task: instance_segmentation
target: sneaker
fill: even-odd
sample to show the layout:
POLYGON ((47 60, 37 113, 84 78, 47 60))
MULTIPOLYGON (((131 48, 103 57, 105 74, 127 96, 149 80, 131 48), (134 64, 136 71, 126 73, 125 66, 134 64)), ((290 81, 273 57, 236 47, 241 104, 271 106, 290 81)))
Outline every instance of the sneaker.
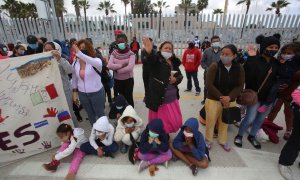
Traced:
POLYGON ((206 140, 205 139, 206 147, 209 149, 207 150, 211 150, 212 146, 212 143, 206 140))
POLYGON ((166 168, 168 168, 168 161, 164 162, 165 169, 166 168))
POLYGON ((258 112, 263 113, 267 111, 268 107, 269 106, 263 105, 261 106, 257 109, 258 112))
POLYGON ((128 150, 128 145, 121 143, 120 150, 120 151, 122 154, 126 154, 128 150))
POLYGON ((204 105, 205 104, 205 100, 201 101, 201 104, 204 105))
POLYGON ((105 152, 104 155, 106 157, 114 158, 113 154, 108 152, 105 152))
POLYGON ((226 152, 230 152, 231 151, 231 147, 230 147, 229 143, 225 143, 224 145, 220 144, 226 152))
POLYGON ((234 140, 234 143, 236 146, 241 148, 242 146, 242 136, 238 135, 237 135, 234 140))
POLYGON ((261 149, 261 144, 256 140, 254 136, 249 135, 248 138, 247 138, 250 143, 257 149, 261 149))
POLYGON ((191 90, 187 89, 185 90, 183 91, 185 92, 191 92, 191 90))
POLYGON ((278 166, 279 170, 280 173, 282 177, 286 180, 293 180, 293 174, 292 169, 288 166, 284 166, 279 164, 278 166))
POLYGON ((190 168, 191 170, 193 175, 196 176, 198 173, 198 167, 195 165, 191 165, 190 168))
POLYGON ((81 116, 82 115, 75 115, 78 121, 78 122, 82 122, 83 120, 81 116))
POLYGON ((283 139, 287 141, 290 137, 292 132, 293 131, 286 131, 284 135, 283 139))
POLYGON ((200 94, 200 92, 196 92, 195 96, 199 96, 200 94))
POLYGON ((139 165, 138 168, 139 173, 140 172, 147 168, 149 166, 148 162, 142 160, 139 165))

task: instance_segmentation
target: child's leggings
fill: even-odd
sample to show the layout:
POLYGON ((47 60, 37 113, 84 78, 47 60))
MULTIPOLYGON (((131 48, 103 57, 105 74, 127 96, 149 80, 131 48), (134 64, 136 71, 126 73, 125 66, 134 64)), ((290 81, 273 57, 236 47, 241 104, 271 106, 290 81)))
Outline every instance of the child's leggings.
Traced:
POLYGON ((161 164, 165 162, 170 160, 172 158, 172 154, 171 150, 166 151, 168 152, 159 152, 159 154, 150 153, 142 154, 140 151, 138 155, 139 159, 143 160, 144 161, 148 161, 151 165, 156 164, 161 164))
MULTIPOLYGON (((69 173, 74 173, 76 174, 79 168, 81 162, 85 155, 84 151, 83 153, 79 148, 76 148, 73 153, 73 156, 72 161, 69 168, 69 173)), ((68 147, 70 143, 63 143, 59 149, 58 152, 62 152, 63 151, 67 148, 68 148, 68 147)))

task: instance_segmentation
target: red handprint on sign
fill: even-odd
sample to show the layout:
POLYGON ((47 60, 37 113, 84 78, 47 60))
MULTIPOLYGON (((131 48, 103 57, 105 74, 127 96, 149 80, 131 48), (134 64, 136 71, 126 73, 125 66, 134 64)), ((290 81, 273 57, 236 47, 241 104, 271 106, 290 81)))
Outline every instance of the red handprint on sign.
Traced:
POLYGON ((56 109, 57 108, 50 107, 52 108, 47 108, 47 113, 49 113, 43 116, 44 118, 51 117, 56 117, 56 116, 58 112, 56 109))
POLYGON ((7 116, 3 118, 2 115, 2 109, 0 109, 0 123, 3 123, 7 118, 8 120, 9 116, 7 116))

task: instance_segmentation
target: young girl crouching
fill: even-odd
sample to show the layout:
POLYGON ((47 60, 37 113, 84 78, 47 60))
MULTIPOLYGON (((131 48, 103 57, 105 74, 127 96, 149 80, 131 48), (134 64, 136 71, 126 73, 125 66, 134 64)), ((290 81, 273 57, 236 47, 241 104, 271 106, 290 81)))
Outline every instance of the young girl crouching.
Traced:
POLYGON ((77 172, 79 168, 80 163, 86 154, 80 150, 80 146, 84 143, 88 141, 84 134, 84 130, 80 128, 76 128, 72 129, 71 125, 65 124, 61 124, 57 129, 56 133, 62 142, 62 144, 57 153, 52 157, 52 161, 51 162, 47 164, 43 164, 43 167, 48 171, 55 172, 60 163, 60 160, 72 154, 73 152, 73 158, 69 168, 69 171, 67 176, 66 179, 74 179, 77 172))

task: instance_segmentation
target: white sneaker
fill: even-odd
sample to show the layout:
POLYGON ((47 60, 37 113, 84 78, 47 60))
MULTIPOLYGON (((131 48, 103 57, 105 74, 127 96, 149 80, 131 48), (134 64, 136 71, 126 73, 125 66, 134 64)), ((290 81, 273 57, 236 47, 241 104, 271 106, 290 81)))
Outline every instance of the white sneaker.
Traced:
POLYGON ((293 177, 293 173, 291 168, 289 167, 291 166, 284 166, 279 164, 278 166, 280 173, 285 180, 294 180, 293 177))
POLYGON ((168 161, 166 161, 165 163, 164 161, 164 165, 167 169, 168 167, 168 161))

